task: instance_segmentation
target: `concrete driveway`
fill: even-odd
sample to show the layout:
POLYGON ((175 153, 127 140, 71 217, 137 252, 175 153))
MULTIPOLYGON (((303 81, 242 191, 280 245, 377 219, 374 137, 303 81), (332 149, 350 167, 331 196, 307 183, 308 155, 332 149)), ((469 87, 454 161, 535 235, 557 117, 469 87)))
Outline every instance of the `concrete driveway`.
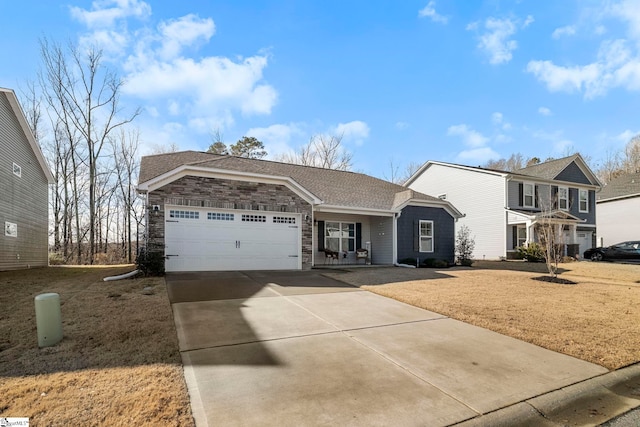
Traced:
POLYGON ((605 368, 592 364, 355 288, 314 271, 297 272, 251 272, 173 273, 166 276, 194 417, 198 426, 231 425, 241 426, 334 425, 451 425, 607 372, 605 368))

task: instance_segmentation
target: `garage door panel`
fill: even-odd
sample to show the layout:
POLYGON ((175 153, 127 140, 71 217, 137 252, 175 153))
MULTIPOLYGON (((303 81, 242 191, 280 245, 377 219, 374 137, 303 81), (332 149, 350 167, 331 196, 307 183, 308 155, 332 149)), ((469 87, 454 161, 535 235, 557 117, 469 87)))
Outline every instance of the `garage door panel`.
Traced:
POLYGON ((228 212, 208 209, 182 208, 170 209, 165 226, 166 255, 169 255, 166 264, 166 271, 249 270, 276 269, 297 269, 301 267, 299 256, 301 251, 300 214, 267 213, 251 211, 246 212, 238 211, 228 212), (175 219, 172 214, 180 217, 175 219))

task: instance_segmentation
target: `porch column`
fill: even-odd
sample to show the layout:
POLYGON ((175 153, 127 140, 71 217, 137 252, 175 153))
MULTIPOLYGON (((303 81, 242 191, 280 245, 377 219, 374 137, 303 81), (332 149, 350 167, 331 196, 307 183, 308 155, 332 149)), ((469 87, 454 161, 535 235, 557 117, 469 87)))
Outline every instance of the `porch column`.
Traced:
POLYGON ((527 221, 525 226, 526 230, 526 243, 527 245, 533 242, 534 242, 534 227, 531 222, 532 221, 527 221))
POLYGON ((569 243, 573 244, 577 243, 577 226, 576 224, 572 224, 569 226, 569 230, 570 238, 571 242, 569 243))

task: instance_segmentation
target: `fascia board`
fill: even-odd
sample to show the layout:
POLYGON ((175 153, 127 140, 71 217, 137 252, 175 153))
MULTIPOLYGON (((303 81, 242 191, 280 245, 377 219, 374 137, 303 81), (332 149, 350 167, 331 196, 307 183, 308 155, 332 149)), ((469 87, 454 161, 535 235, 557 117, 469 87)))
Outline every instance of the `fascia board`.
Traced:
POLYGON ((227 179, 248 182, 256 182, 280 185, 284 185, 309 203, 314 205, 322 203, 322 200, 309 191, 290 177, 277 176, 260 174, 223 169, 218 169, 186 165, 179 167, 138 185, 138 191, 142 193, 153 191, 185 176, 192 176, 210 178, 227 179))
POLYGON ((345 206, 331 205, 321 204, 314 207, 314 212, 319 213, 338 213, 358 215, 366 215, 381 216, 390 217, 395 215, 395 211, 389 210, 376 209, 368 208, 364 208, 345 206))
POLYGON ((445 201, 440 202, 436 201, 430 201, 418 199, 409 199, 396 207, 396 210, 399 212, 407 206, 418 206, 427 207, 442 208, 446 210, 452 217, 457 218, 466 217, 449 202, 445 201))
POLYGON ((590 184, 585 184, 573 182, 557 180, 551 180, 543 178, 531 176, 531 175, 514 174, 510 174, 505 178, 509 181, 517 180, 518 181, 524 181, 534 183, 541 183, 546 184, 563 186, 575 188, 583 188, 596 190, 600 188, 599 186, 590 184))

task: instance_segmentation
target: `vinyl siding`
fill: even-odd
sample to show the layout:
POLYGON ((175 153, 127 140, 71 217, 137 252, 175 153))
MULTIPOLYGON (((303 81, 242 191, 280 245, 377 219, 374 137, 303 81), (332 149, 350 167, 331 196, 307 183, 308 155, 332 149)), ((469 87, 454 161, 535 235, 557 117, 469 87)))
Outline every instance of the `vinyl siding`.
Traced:
POLYGON ((598 247, 602 243, 606 246, 629 240, 640 240, 640 217, 637 212, 640 212, 640 197, 632 198, 600 203, 597 204, 597 243, 598 247))
POLYGON ((371 260, 372 264, 386 265, 390 265, 394 263, 393 254, 393 229, 394 219, 391 217, 370 217, 371 243, 371 260))
POLYGON ((591 183, 576 163, 572 162, 559 174, 554 178, 557 180, 570 182, 574 182, 580 184, 585 184, 590 185, 591 183))
POLYGON ((46 178, 35 155, 14 114, 4 93, 0 93, 0 261, 0 270, 25 268, 48 265, 48 186, 46 178), (5 236, 4 228, 7 221, 17 225, 17 237, 5 236), (13 174, 13 162, 21 166, 21 178, 13 174))
POLYGON ((436 196, 446 193, 446 199, 454 205, 465 217, 459 219, 455 228, 459 230, 462 225, 468 226, 475 239, 474 259, 497 259, 506 255, 506 223, 505 202, 506 182, 503 176, 486 173, 479 171, 467 170, 445 165, 431 164, 409 187, 415 190, 429 195, 436 196))
POLYGON ((453 217, 442 208, 436 208, 412 206, 407 206, 402 211, 402 215, 398 218, 397 223, 398 231, 397 256, 399 261, 405 258, 418 258, 422 260, 430 258, 444 260, 450 263, 454 263, 455 253, 455 221, 453 217), (420 252, 415 250, 415 242, 418 232, 418 224, 420 220, 426 220, 433 221, 434 245, 434 251, 430 253, 428 252, 420 252))

